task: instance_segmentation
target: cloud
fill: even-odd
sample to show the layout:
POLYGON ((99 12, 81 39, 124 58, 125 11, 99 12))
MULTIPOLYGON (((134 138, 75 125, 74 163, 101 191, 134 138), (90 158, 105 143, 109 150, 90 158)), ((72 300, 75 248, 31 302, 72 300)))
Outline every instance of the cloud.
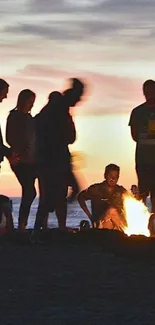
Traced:
POLYGON ((154 10, 155 0, 134 0, 129 1, 119 0, 47 0, 19 0, 18 4, 19 10, 17 12, 17 0, 11 0, 6 1, 2 0, 1 5, 2 10, 1 37, 1 74, 8 77, 15 86, 15 90, 28 85, 38 91, 48 92, 51 88, 61 87, 66 79, 74 75, 80 76, 88 78, 92 92, 88 102, 84 103, 85 107, 84 111, 95 111, 112 112, 117 105, 117 110, 125 111, 141 98, 141 84, 145 78, 153 78, 154 54, 155 47, 154 38, 154 10))
POLYGON ((22 69, 18 69, 16 73, 16 76, 20 77, 24 76, 27 78, 38 78, 41 80, 47 80, 47 83, 49 80, 58 79, 56 78, 61 79, 69 78, 73 77, 73 74, 70 72, 63 70, 57 70, 53 67, 49 65, 46 64, 42 65, 41 64, 39 65, 31 64, 26 66, 22 69))
POLYGON ((39 0, 30 0, 27 2, 29 10, 30 11, 37 14, 38 13, 50 12, 53 13, 76 12, 83 12, 98 13, 102 12, 109 13, 110 11, 117 12, 123 12, 128 11, 129 14, 129 12, 133 12, 138 9, 141 13, 144 9, 150 10, 154 9, 155 0, 132 0, 128 1, 120 0, 85 0, 58 0, 60 1, 54 0, 43 0, 45 1, 39 0))
MULTIPOLYGON (((153 40, 154 34, 154 10, 155 0, 148 1, 138 0, 125 1, 123 0, 110 0, 104 1, 100 0, 58 0, 60 1, 52 0, 20 0, 21 6, 24 2, 25 5, 20 7, 25 8, 25 13, 21 12, 17 17, 21 17, 21 19, 12 20, 12 17, 7 23, 5 22, 3 30, 4 35, 7 33, 16 37, 24 36, 45 38, 52 40, 89 40, 95 37, 105 40, 108 36, 110 42, 114 40, 109 37, 127 42, 132 40, 135 41, 142 39, 146 41, 153 40)), ((6 2, 3 1, 2 6, 3 10, 7 15, 7 7, 6 2)))
POLYGON ((54 90, 59 90, 64 88, 68 79, 74 76, 80 78, 86 82, 86 98, 84 95, 84 101, 81 106, 76 109, 76 113, 79 115, 96 115, 118 113, 124 113, 130 111, 132 107, 136 106, 142 99, 142 79, 135 79, 113 75, 110 76, 102 73, 91 73, 89 70, 78 74, 74 74, 61 69, 57 70, 53 67, 46 64, 42 65, 33 65, 31 64, 26 66, 22 69, 18 69, 14 76, 7 79, 11 86, 10 90, 11 94, 17 94, 14 97, 14 102, 19 91, 24 88, 30 88, 40 97, 41 93, 46 101, 47 94, 54 90))
POLYGON ((8 26, 4 28, 4 33, 16 34, 16 37, 21 36, 29 36, 30 38, 35 37, 51 40, 60 40, 64 41, 66 40, 70 41, 74 40, 79 41, 85 40, 88 42, 96 36, 103 38, 109 35, 113 35, 114 32, 116 38, 117 34, 123 30, 123 24, 119 23, 112 22, 96 21, 90 20, 86 16, 83 21, 74 20, 74 27, 72 22, 67 22, 66 20, 58 22, 53 22, 45 21, 44 26, 39 24, 21 24, 12 26, 8 26))

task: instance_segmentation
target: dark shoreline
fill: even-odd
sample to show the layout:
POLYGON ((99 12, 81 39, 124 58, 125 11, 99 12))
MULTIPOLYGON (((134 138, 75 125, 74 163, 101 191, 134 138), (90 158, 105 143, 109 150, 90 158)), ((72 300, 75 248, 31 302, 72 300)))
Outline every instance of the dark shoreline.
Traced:
POLYGON ((10 325, 14 324, 18 325, 39 325, 44 324, 50 325, 91 324, 96 325, 100 324, 109 325, 121 324, 126 325, 130 324, 135 325, 140 325, 144 324, 153 325, 155 317, 154 299, 155 295, 155 239, 141 236, 135 236, 128 238, 123 234, 116 232, 99 230, 97 231, 90 230, 86 232, 70 233, 61 233, 57 230, 50 230, 44 239, 43 244, 32 245, 29 240, 29 235, 31 231, 21 235, 17 231, 11 236, 4 234, 0 236, 0 246, 1 266, 0 270, 1 286, 0 307, 1 305, 0 325, 10 325))

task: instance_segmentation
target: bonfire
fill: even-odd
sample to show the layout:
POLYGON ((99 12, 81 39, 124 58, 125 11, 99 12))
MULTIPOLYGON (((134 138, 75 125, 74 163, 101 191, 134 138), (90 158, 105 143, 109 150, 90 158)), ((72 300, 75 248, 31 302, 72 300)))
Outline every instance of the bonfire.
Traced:
MULTIPOLYGON (((127 235, 129 236, 134 235, 142 235, 148 237, 150 237, 149 222, 151 219, 151 214, 148 209, 146 205, 140 200, 137 199, 133 196, 129 194, 125 194, 123 198, 123 212, 121 216, 121 218, 119 212, 114 208, 110 208, 107 212, 104 218, 101 222, 99 228, 104 229, 114 229, 119 230, 123 232, 127 235)), ((154 216, 152 213, 152 218, 154 218, 154 216)))
POLYGON ((151 214, 145 204, 141 201, 136 199, 130 195, 124 195, 123 203, 124 207, 124 211, 127 225, 123 230, 125 234, 129 235, 127 236, 134 235, 143 235, 148 237, 150 236, 150 232, 148 228, 149 222, 149 221, 151 214))

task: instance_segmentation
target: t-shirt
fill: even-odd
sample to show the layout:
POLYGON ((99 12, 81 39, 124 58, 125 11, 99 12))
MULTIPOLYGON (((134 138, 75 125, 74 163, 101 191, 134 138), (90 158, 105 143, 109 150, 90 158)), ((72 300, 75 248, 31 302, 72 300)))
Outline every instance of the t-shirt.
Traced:
POLYGON ((154 165, 155 163, 155 106, 150 108, 147 104, 148 103, 144 103, 137 107, 132 110, 129 122, 129 126, 133 126, 135 128, 137 135, 136 156, 136 163, 139 165, 154 165))
POLYGON ((116 184, 112 192, 107 191, 107 185, 106 181, 101 182, 103 183, 99 183, 91 185, 87 190, 88 195, 91 201, 92 216, 92 220, 95 221, 103 219, 105 214, 108 209, 112 207, 117 209, 120 214, 122 213, 123 207, 123 201, 122 196, 126 191, 125 187, 116 184))

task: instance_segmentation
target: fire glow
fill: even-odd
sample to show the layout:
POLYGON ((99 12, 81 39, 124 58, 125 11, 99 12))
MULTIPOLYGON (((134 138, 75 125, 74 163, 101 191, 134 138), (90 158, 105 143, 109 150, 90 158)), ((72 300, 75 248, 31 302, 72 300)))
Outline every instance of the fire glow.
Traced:
POLYGON ((126 227, 123 229, 125 234, 129 235, 127 236, 134 235, 143 235, 147 237, 151 236, 150 235, 150 232, 148 228, 149 220, 151 214, 149 213, 148 209, 142 201, 140 201, 129 195, 125 195, 124 198, 124 210, 126 218, 127 223, 127 227, 126 227))

